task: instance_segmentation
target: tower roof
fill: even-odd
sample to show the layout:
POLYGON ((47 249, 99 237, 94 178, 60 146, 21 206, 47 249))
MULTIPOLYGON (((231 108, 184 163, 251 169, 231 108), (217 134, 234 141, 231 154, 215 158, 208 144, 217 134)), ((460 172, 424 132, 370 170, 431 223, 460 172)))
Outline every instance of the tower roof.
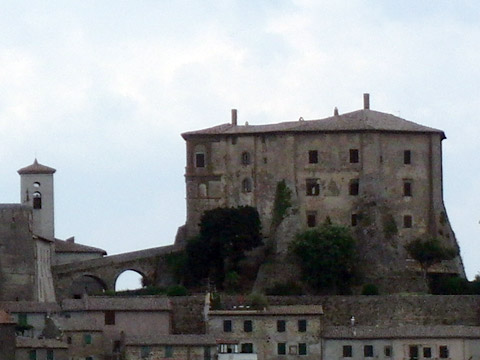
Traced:
POLYGON ((38 163, 36 157, 33 164, 26 167, 22 168, 17 171, 20 175, 27 174, 52 174, 56 172, 56 169, 38 163))

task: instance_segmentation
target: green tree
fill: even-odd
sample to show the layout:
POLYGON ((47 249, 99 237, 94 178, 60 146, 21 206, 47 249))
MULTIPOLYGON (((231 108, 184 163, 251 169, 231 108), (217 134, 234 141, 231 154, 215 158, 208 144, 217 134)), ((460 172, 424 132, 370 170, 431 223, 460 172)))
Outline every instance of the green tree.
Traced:
POLYGON ((453 248, 443 246, 438 238, 431 238, 424 240, 417 238, 406 245, 405 247, 409 256, 418 262, 422 270, 424 279, 427 278, 428 269, 432 266, 439 263, 444 260, 450 260, 456 257, 459 253, 453 248))
POLYGON ((298 235, 291 245, 290 250, 297 258, 302 271, 303 280, 316 290, 334 290, 344 292, 348 290, 355 273, 356 245, 348 227, 342 226, 326 222, 316 229, 306 231, 298 235))

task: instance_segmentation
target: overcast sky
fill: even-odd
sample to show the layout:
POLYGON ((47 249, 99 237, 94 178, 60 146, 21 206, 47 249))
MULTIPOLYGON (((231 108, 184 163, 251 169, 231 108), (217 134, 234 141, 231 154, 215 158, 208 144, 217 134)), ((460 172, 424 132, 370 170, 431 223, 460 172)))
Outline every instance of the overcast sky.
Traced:
POLYGON ((336 105, 341 113, 361 109, 363 92, 371 93, 371 108, 446 131, 447 139, 443 141, 444 179, 444 196, 449 216, 459 241, 467 273, 470 278, 480 272, 479 250, 480 208, 479 166, 480 54, 480 2, 429 0, 379 1, 358 0, 332 1, 310 0, 242 1, 224 0, 186 1, 149 0, 111 1, 4 1, 0 2, 0 147, 0 203, 20 202, 18 169, 32 163, 36 156, 41 163, 58 169, 55 178, 56 234, 60 239, 75 236, 77 242, 106 249, 111 254, 174 243, 175 230, 185 222, 185 144, 179 133, 229 122, 231 108, 238 108, 239 123, 262 124, 294 120, 301 116, 308 120, 331 116, 336 105))

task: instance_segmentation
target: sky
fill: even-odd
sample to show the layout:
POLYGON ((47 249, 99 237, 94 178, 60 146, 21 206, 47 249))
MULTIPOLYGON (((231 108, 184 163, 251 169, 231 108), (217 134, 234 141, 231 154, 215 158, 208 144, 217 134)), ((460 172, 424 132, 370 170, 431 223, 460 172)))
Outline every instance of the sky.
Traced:
POLYGON ((76 242, 102 248, 112 254, 172 244, 178 227, 185 223, 185 144, 180 133, 230 122, 230 108, 238 109, 239 123, 263 124, 304 119, 318 119, 331 116, 335 106, 343 114, 363 107, 363 93, 370 93, 371 108, 445 131, 447 138, 443 143, 444 197, 448 215, 458 239, 468 278, 480 273, 479 251, 480 209, 479 165, 480 45, 480 1, 406 0, 402 1, 360 0, 265 0, 247 1, 223 0, 185 1, 148 0, 98 1, 89 0, 15 1, 0 0, 0 163, 0 203, 20 202, 18 169, 32 163, 35 157, 41 163, 55 168, 55 225, 57 238, 75 236, 76 242))

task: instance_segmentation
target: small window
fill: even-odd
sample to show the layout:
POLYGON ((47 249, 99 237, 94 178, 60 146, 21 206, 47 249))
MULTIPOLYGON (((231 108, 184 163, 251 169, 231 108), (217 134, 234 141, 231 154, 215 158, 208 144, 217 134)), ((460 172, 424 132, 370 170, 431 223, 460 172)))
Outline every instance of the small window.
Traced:
POLYGON ((248 152, 243 152, 241 156, 241 161, 242 165, 249 165, 251 162, 250 153, 248 152))
POLYGON ((245 320, 244 323, 244 332, 252 332, 253 328, 253 325, 252 320, 245 320))
POLYGON ((419 358, 419 347, 416 345, 410 345, 409 348, 409 354, 410 360, 418 360, 419 358))
POLYGON ((173 347, 170 345, 166 345, 165 348, 165 358, 169 358, 173 357, 174 351, 173 352, 173 347))
POLYGON ((357 149, 350 149, 349 153, 350 157, 350 163, 359 163, 359 150, 357 149))
POLYGON ((29 353, 29 360, 36 360, 37 358, 37 354, 36 350, 30 350, 29 353))
POLYGON ((359 195, 359 179, 353 179, 350 181, 349 188, 349 195, 355 196, 359 195))
POLYGON ((412 182, 408 180, 405 180, 403 183, 403 195, 406 197, 411 197, 412 195, 412 182))
POLYGON ((316 226, 316 212, 314 211, 311 211, 307 212, 307 226, 310 228, 312 228, 316 226))
POLYGON ((439 349, 439 357, 443 359, 448 358, 449 358, 449 350, 447 346, 440 346, 439 349))
POLYGON ((242 192, 247 193, 252 192, 252 182, 250 178, 245 178, 242 182, 242 192))
POLYGON ((150 355, 151 350, 149 346, 142 346, 141 349, 141 354, 140 354, 142 359, 145 359, 149 357, 150 355))
POLYGON ((306 179, 306 195, 309 196, 318 196, 320 193, 320 189, 319 180, 317 179, 306 179))
POLYGON ((284 320, 277 320, 277 332, 285 332, 286 328, 286 321, 284 320))
POLYGON ((90 334, 84 334, 84 344, 89 345, 87 344, 92 344, 92 335, 90 334))
POLYGON ((423 347, 423 357, 426 358, 431 358, 432 356, 432 354, 431 347, 423 347))
POLYGON ((205 166, 205 154, 202 152, 200 152, 195 154, 195 167, 200 168, 204 168, 205 166))
POLYGON ((223 331, 226 332, 232 332, 232 321, 230 320, 224 320, 223 323, 223 331))
POLYGON ((317 164, 318 162, 318 151, 316 150, 309 150, 308 155, 310 165, 311 164, 317 164))
POLYGON ((72 338, 73 337, 69 336, 67 338, 67 344, 72 344, 72 338))
POLYGON ((404 164, 408 165, 411 164, 411 150, 404 150, 404 164))
POLYGON ((371 345, 365 345, 364 348, 364 357, 373 357, 373 346, 371 345))
POLYGON ((301 332, 306 332, 307 328, 307 320, 303 319, 299 320, 298 321, 298 331, 301 332))
POLYGON ((49 360, 54 360, 54 351, 51 349, 47 349, 47 354, 45 355, 47 355, 46 359, 49 360))
POLYGON ((41 209, 42 207, 42 196, 40 192, 37 191, 33 193, 33 208, 36 209, 41 209))
POLYGON ((299 343, 298 346, 298 354, 301 355, 307 355, 307 344, 305 343, 299 343))
POLYGON ((231 140, 232 144, 232 145, 236 145, 237 143, 237 136, 232 136, 231 140))
POLYGON ((28 325, 27 313, 18 313, 18 324, 22 326, 24 326, 28 325))
POLYGON ((403 227, 406 228, 412 228, 412 223, 413 223, 411 215, 404 215, 403 220, 403 227))
POLYGON ((357 226, 358 222, 358 214, 351 214, 351 226, 353 227, 357 226))
POLYGON ((277 343, 277 354, 280 355, 286 355, 286 343, 282 342, 283 343, 277 343))
POLYGON ((210 346, 204 346, 203 350, 204 354, 204 360, 211 360, 211 350, 210 346))
POLYGON ((105 311, 104 312, 104 317, 105 325, 115 325, 115 311, 111 310, 107 310, 105 311))
POLYGON ((343 352, 343 357, 348 357, 346 358, 352 357, 353 354, 352 347, 351 345, 344 345, 343 348, 342 354, 343 352))
POLYGON ((253 344, 251 343, 245 343, 241 344, 241 353, 253 353, 253 344))
POLYGON ((34 182, 33 185, 35 188, 39 188, 41 184, 38 182, 34 182))
POLYGON ((392 357, 392 346, 385 346, 384 349, 384 353, 385 357, 392 357))

